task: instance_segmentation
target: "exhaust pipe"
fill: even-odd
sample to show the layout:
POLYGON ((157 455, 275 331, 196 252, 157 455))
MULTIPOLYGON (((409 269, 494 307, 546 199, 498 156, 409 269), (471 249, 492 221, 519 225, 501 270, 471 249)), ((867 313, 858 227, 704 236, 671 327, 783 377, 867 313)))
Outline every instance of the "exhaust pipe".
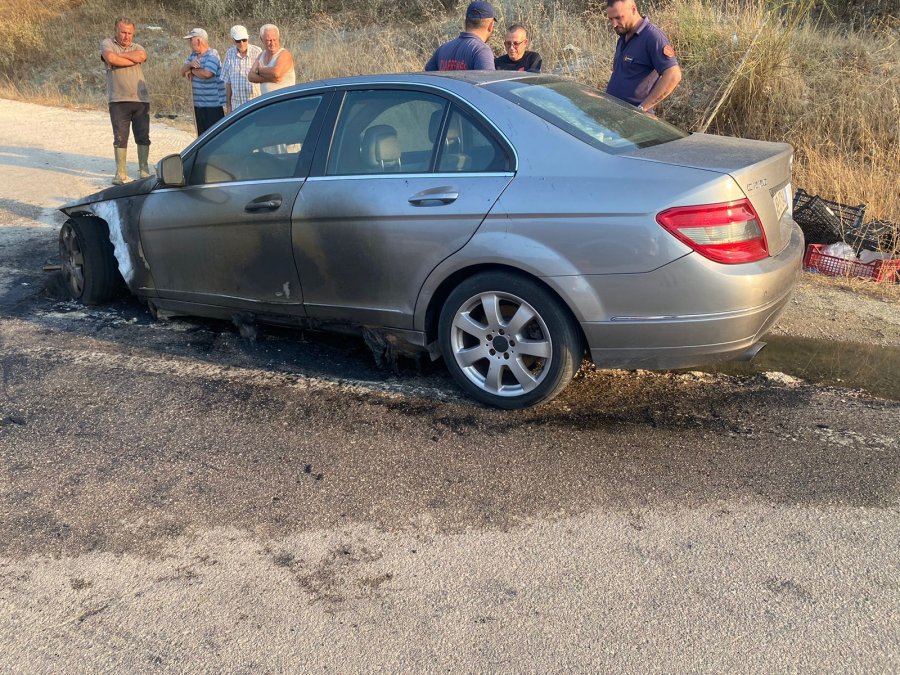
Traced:
POLYGON ((735 360, 742 362, 751 362, 767 345, 767 343, 761 341, 756 343, 748 349, 740 356, 735 360))

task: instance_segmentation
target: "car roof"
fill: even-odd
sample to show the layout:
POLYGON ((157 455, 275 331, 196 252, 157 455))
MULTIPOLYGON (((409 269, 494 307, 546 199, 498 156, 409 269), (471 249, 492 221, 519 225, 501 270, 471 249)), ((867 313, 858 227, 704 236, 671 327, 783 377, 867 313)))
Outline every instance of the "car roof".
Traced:
POLYGON ((394 73, 363 75, 335 78, 331 78, 303 83, 277 91, 286 91, 325 87, 335 87, 374 84, 448 84, 455 82, 476 86, 480 86, 500 81, 507 81, 529 78, 537 78, 558 79, 558 76, 542 75, 534 73, 513 71, 471 71, 447 71, 394 73))
POLYGON ((501 71, 479 70, 464 70, 460 71, 438 71, 421 73, 429 77, 433 77, 451 79, 463 81, 477 85, 487 84, 499 81, 512 80, 538 76, 539 74, 521 71, 501 71))

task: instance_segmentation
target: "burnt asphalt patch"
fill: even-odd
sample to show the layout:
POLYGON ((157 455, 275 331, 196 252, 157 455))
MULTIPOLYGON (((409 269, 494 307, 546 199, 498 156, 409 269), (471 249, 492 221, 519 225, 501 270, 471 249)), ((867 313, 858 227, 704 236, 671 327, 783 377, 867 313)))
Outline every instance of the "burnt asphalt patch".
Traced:
POLYGON ((388 531, 426 518, 445 533, 510 528, 525 522, 598 509, 687 508, 732 501, 798 505, 889 506, 896 503, 896 482, 900 472, 896 444, 867 430, 900 411, 895 403, 850 396, 836 411, 833 394, 809 386, 779 387, 760 378, 741 380, 708 376, 588 371, 551 405, 510 413, 476 407, 464 402, 310 379, 306 373, 280 371, 235 336, 198 355, 184 341, 192 331, 176 334, 178 341, 137 348, 88 330, 74 335, 54 331, 42 337, 56 346, 34 347, 34 356, 3 356, 6 400, 28 423, 0 427, 0 448, 10 481, 0 511, 11 515, 0 523, 0 551, 60 555, 93 550, 159 552, 167 541, 195 528, 238 527, 268 538, 302 530, 363 523, 388 531))

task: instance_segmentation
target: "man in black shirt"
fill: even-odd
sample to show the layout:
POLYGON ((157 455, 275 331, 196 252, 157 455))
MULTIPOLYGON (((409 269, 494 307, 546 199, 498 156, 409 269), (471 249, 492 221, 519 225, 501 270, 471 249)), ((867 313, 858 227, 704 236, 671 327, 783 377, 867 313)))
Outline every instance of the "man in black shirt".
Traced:
POLYGON ((541 69, 542 61, 540 55, 536 52, 526 50, 528 42, 526 30, 521 24, 514 24, 508 28, 504 43, 507 55, 495 59, 495 69, 500 70, 525 71, 538 73, 541 69))

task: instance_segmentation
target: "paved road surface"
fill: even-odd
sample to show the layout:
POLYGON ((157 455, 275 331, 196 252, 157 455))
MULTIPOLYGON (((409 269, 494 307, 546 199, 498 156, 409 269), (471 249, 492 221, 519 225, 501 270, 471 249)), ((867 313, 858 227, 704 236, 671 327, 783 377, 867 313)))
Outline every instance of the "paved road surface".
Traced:
MULTIPOLYGON (((897 404, 849 391, 814 386, 775 374, 753 377, 587 371, 552 405, 516 414, 485 410, 458 397, 441 365, 399 363, 399 372, 377 369, 361 340, 262 329, 256 342, 241 337, 231 324, 201 321, 155 322, 131 299, 90 311, 63 300, 42 265, 55 257, 58 204, 102 186, 112 168, 106 115, 0 101, 0 640, 0 672, 373 670, 478 671, 788 671, 887 672, 900 670, 897 404)), ((154 158, 186 143, 183 132, 154 127, 154 158)))

